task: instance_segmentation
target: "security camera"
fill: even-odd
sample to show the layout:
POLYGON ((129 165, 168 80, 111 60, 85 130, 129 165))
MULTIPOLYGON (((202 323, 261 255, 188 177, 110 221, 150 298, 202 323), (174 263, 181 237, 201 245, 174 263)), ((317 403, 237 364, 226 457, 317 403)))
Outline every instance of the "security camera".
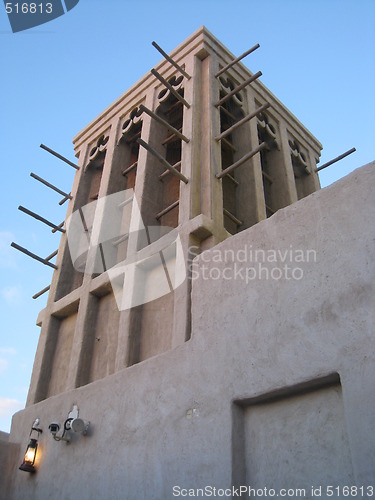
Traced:
POLYGON ((49 425, 49 429, 51 433, 51 434, 55 436, 59 430, 60 428, 60 427, 59 423, 53 422, 49 425))
POLYGON ((87 432, 89 427, 89 422, 82 420, 84 419, 78 418, 74 418, 70 423, 70 429, 75 432, 78 433, 82 433, 84 436, 87 432))

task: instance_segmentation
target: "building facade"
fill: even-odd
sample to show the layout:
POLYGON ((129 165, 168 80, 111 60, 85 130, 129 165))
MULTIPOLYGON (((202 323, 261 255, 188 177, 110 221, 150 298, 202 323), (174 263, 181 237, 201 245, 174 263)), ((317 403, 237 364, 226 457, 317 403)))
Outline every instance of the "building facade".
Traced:
POLYGON ((166 58, 73 139, 79 161, 46 308, 38 316, 41 331, 26 408, 14 417, 9 443, 4 446, 8 469, 4 484, 5 498, 19 498, 27 493, 31 498, 172 498, 191 488, 215 487, 224 489, 249 485, 258 488, 303 488, 313 497, 312 487, 372 486, 375 458, 369 435, 371 419, 371 377, 374 373, 373 332, 371 327, 374 267, 369 257, 372 228, 369 214, 372 169, 367 167, 321 192, 316 167, 322 146, 242 63, 231 64, 235 57, 203 27, 170 54, 177 66, 166 58), (28 433, 36 418, 41 429, 35 476, 18 471, 28 433), (87 432, 72 432, 65 424, 81 418, 90 422, 87 432), (51 422, 60 424, 55 434, 48 431, 51 422))

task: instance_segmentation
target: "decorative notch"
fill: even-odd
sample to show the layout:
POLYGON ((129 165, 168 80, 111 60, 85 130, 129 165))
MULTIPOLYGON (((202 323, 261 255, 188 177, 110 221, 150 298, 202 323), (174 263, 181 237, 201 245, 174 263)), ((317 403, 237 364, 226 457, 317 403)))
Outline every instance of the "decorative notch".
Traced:
POLYGON ((301 148, 297 141, 290 138, 288 142, 291 150, 291 154, 292 162, 294 169, 294 173, 296 177, 300 177, 302 175, 310 174, 308 167, 307 159, 305 155, 301 150, 301 148))
POLYGON ((266 142, 268 147, 271 149, 275 148, 280 149, 278 141, 277 142, 276 128, 270 121, 268 116, 262 111, 257 117, 258 127, 258 133, 260 137, 260 142, 266 142))
MULTIPOLYGON (((223 97, 227 95, 233 91, 236 87, 235 83, 229 78, 223 77, 225 76, 220 76, 218 79, 220 83, 220 93, 223 97)), ((237 106, 242 107, 243 105, 243 101, 244 101, 242 93, 239 91, 232 96, 232 99, 237 106)))
POLYGON ((102 135, 101 135, 97 141, 96 145, 92 148, 89 154, 89 165, 92 166, 97 166, 97 164, 101 164, 104 158, 107 147, 108 142, 109 140, 109 136, 104 134, 102 135))
POLYGON ((121 136, 119 142, 123 140, 127 142, 132 142, 134 137, 138 132, 140 128, 140 125, 142 121, 142 112, 139 107, 135 107, 126 117, 123 123, 121 131, 121 136))
POLYGON ((174 76, 167 80, 170 87, 168 88, 164 88, 159 92, 158 97, 159 104, 168 103, 173 96, 174 98, 176 93, 183 97, 183 83, 184 77, 182 76, 178 77, 174 76))

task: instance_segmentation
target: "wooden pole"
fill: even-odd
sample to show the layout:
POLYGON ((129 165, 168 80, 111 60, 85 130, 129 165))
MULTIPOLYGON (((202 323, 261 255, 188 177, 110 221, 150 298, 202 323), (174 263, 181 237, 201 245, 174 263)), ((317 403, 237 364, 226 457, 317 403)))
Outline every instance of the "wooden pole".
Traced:
POLYGON ((177 170, 157 151, 151 146, 145 142, 141 139, 138 139, 137 142, 143 147, 157 158, 172 174, 176 176, 186 184, 188 183, 188 179, 181 173, 177 170))
POLYGON ((42 144, 41 143, 40 147, 56 157, 60 159, 77 170, 79 170, 80 167, 79 167, 75 164, 63 156, 53 150, 42 144))
POLYGON ((172 64, 182 75, 188 79, 191 79, 191 76, 186 73, 181 66, 180 66, 166 53, 161 48, 154 40, 152 43, 152 44, 163 56, 166 60, 172 64))
POLYGON ((219 106, 220 110, 221 111, 229 118, 235 122, 237 118, 229 111, 224 107, 223 106, 219 106))
POLYGON ((58 230, 62 232, 63 233, 65 233, 65 229, 63 229, 44 218, 33 212, 22 206, 19 206, 18 208, 19 210, 42 222, 50 227, 51 227, 56 231, 58 230))
MULTIPOLYGON (((171 173, 170 170, 166 170, 161 174, 159 176, 159 180, 163 181, 163 178, 171 173)), ((177 170, 178 167, 181 167, 181 161, 179 161, 173 165, 171 166, 177 170)))
POLYGON ((165 215, 177 206, 179 205, 179 200, 177 200, 167 207, 161 211, 156 215, 156 218, 158 221, 161 217, 165 215))
POLYGON ((227 174, 232 172, 234 170, 240 166, 245 162, 263 149, 267 147, 267 143, 263 142, 256 148, 247 154, 242 157, 241 159, 234 163, 218 174, 216 174, 216 178, 220 179, 221 178, 227 174))
POLYGON ((233 66, 235 64, 244 58, 251 53, 258 49, 260 46, 261 45, 257 44, 251 48, 247 51, 232 61, 224 67, 218 72, 215 75, 216 78, 233 66))
POLYGON ((103 248, 102 243, 99 243, 99 247, 102 263, 104 270, 105 273, 107 270, 105 261, 103 248))
POLYGON ((56 251, 55 251, 45 258, 46 261, 50 261, 51 259, 57 255, 58 251, 57 249, 56 251))
POLYGON ((56 265, 36 255, 24 248, 13 242, 12 241, 11 246, 14 248, 34 259, 54 269, 58 269, 56 265))
POLYGON ((50 285, 49 285, 39 292, 32 297, 33 299, 37 299, 38 298, 45 293, 50 290, 50 285))
MULTIPOLYGON (((57 228, 51 229, 53 230, 50 232, 55 233, 60 230, 61 230, 61 229, 63 226, 65 222, 64 220, 63 222, 58 225, 57 228)), ((66 230, 62 231, 62 232, 66 232, 64 231, 66 230)))
POLYGON ((151 72, 155 77, 169 89, 176 98, 180 101, 188 108, 190 108, 190 104, 177 92, 169 82, 165 79, 154 69, 152 69, 151 72))
POLYGON ((336 162, 355 152, 356 150, 357 149, 353 147, 353 148, 347 151, 341 155, 333 159, 319 167, 315 169, 315 172, 319 172, 321 170, 326 168, 336 162))
POLYGON ((88 242, 90 243, 90 238, 87 233, 89 232, 84 215, 82 208, 81 206, 78 210, 79 210, 79 212, 81 220, 84 230, 87 235, 88 242))
POLYGON ((72 199, 72 197, 70 194, 66 193, 44 179, 35 174, 31 172, 30 175, 33 178, 37 180, 48 187, 55 191, 63 196, 68 199, 72 199))
POLYGON ((122 208, 132 202, 133 202, 134 198, 134 196, 132 196, 128 198, 120 203, 119 202, 118 208, 122 208))
POLYGON ((262 71, 258 71, 257 73, 253 75, 244 82, 236 87, 230 92, 227 94, 214 105, 217 107, 221 105, 245 87, 257 79, 262 75, 262 71))
POLYGON ((121 237, 114 241, 112 243, 113 246, 117 246, 121 243, 125 241, 129 238, 129 234, 125 234, 121 236, 121 237))
POLYGON ((136 161, 124 170, 122 171, 122 175, 126 175, 131 171, 136 168, 138 164, 138 160, 136 161))
POLYGON ((72 197, 71 195, 67 195, 69 196, 65 196, 59 203, 60 206, 64 204, 67 201, 73 198, 72 197))
POLYGON ((143 105, 140 105, 139 108, 142 112, 144 112, 157 121, 169 129, 178 137, 182 140, 187 143, 191 141, 190 140, 176 129, 172 126, 165 120, 147 108, 143 105))
POLYGON ((243 223, 243 222, 233 215, 231 212, 224 208, 223 211, 224 215, 226 216, 234 222, 237 226, 241 226, 243 223))
POLYGON ((257 115, 262 112, 270 106, 270 105, 271 104, 267 103, 258 108, 252 113, 246 116, 229 128, 216 137, 215 136, 216 141, 219 141, 224 138, 238 128, 248 121, 253 118, 257 115))

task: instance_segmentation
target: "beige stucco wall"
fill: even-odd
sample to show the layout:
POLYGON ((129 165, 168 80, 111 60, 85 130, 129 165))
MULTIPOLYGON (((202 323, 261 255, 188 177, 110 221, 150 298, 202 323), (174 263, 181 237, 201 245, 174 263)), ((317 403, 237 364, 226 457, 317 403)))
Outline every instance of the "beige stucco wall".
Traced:
MULTIPOLYGON (((197 258, 199 278, 193 282, 192 303, 192 339, 183 345, 83 387, 52 397, 15 414, 9 442, 20 444, 18 456, 8 459, 9 488, 1 483, 1 498, 60 499, 173 499, 172 486, 188 488, 211 486, 226 488, 244 481, 257 486, 296 488, 315 478, 316 486, 321 484, 366 486, 374 483, 375 454, 374 414, 375 346, 374 318, 375 166, 373 162, 334 184, 278 212, 272 217, 226 240, 197 258), (237 275, 237 279, 215 278, 225 268, 234 269, 231 252, 245 249, 300 251, 311 261, 288 263, 302 270, 302 279, 264 279, 247 280, 237 275), (47 426, 53 421, 64 421, 74 404, 78 405, 81 417, 91 421, 90 436, 78 436, 70 445, 53 441, 47 426), (44 431, 41 436, 38 472, 34 476, 18 470, 31 425, 37 416, 44 431), (213 262, 214 256, 225 255, 228 262, 213 262), (311 455, 307 435, 315 447, 311 455), (288 456, 295 458, 288 467, 288 456)), ((236 264, 254 268, 254 262, 243 263, 238 253, 236 264)), ((264 264, 269 271, 281 262, 264 264)))

